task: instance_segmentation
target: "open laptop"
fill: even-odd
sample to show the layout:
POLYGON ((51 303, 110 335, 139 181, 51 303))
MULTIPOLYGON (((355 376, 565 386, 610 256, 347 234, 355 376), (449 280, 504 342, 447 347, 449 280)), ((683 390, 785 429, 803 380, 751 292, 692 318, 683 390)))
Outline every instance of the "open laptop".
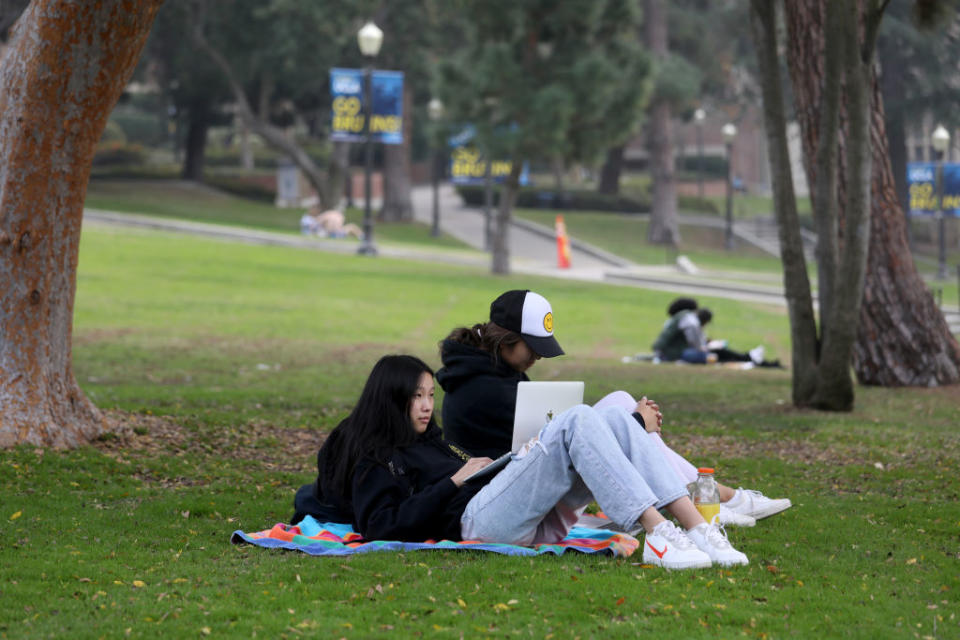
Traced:
POLYGON ((582 403, 585 384, 581 381, 571 381, 533 382, 525 381, 518 383, 511 451, 501 456, 485 467, 470 475, 465 482, 484 477, 500 470, 522 446, 532 438, 536 437, 548 422, 565 410, 582 403))

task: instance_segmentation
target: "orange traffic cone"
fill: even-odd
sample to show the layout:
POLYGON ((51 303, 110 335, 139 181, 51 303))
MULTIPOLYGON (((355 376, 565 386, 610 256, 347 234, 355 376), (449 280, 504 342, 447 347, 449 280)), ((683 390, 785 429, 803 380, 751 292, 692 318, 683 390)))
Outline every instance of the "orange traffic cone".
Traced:
POLYGON ((564 269, 571 267, 570 258, 570 243, 567 235, 565 223, 562 215, 557 215, 555 225, 557 241, 557 252, 558 268, 564 269))

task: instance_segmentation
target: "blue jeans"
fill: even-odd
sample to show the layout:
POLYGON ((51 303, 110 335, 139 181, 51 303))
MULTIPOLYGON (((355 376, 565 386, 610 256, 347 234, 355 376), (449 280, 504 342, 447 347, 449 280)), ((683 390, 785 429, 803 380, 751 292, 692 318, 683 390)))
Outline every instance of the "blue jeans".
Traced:
POLYGON ((461 532, 464 539, 525 545, 556 542, 563 538, 589 503, 595 499, 607 516, 623 530, 630 530, 650 506, 663 507, 688 494, 683 482, 665 459, 656 443, 622 407, 610 407, 598 411, 582 404, 560 414, 541 431, 538 443, 522 458, 515 458, 470 500, 461 518, 461 532))

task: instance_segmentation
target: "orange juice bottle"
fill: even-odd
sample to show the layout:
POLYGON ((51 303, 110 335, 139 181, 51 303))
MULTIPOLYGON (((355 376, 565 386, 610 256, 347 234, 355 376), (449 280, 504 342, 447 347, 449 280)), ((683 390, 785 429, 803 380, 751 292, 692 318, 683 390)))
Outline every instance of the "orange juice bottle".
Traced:
POLYGON ((692 498, 696 507, 706 522, 711 523, 718 516, 720 505, 719 494, 714 476, 714 469, 703 467, 698 469, 698 477, 692 492, 692 498))

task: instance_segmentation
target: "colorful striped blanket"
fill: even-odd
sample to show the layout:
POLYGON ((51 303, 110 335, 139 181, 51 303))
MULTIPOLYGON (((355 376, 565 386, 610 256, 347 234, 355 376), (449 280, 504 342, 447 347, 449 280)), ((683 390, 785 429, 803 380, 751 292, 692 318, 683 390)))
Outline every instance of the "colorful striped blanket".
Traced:
POLYGON ((570 550, 586 553, 599 553, 616 556, 630 556, 640 545, 636 539, 625 533, 575 526, 563 540, 555 544, 543 544, 530 547, 471 541, 454 542, 447 540, 436 541, 430 540, 417 543, 393 541, 366 541, 347 524, 331 523, 321 523, 308 516, 297 525, 277 524, 271 529, 253 533, 247 533, 237 530, 231 535, 231 542, 235 544, 249 543, 260 547, 296 550, 312 555, 325 556, 339 556, 378 551, 406 551, 436 549, 486 551, 508 555, 529 556, 544 554, 560 555, 570 550))

